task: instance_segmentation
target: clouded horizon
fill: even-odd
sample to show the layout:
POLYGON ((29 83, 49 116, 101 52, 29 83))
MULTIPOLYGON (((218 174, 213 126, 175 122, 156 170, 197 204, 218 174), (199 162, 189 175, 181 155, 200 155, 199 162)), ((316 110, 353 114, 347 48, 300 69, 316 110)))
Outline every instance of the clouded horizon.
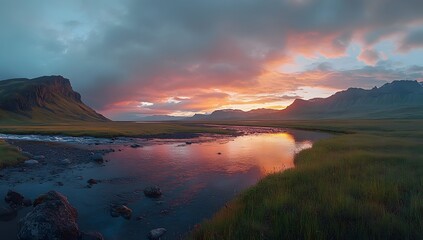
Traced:
POLYGON ((0 79, 23 77, 31 78, 46 75, 62 75, 71 80, 74 89, 81 93, 84 101, 98 111, 115 120, 134 120, 142 116, 159 114, 182 115, 210 112, 217 109, 234 108, 246 110, 258 108, 283 109, 296 98, 326 97, 339 90, 354 87, 372 88, 397 79, 423 80, 423 0, 268 0, 216 0, 212 1, 190 0, 160 1, 156 0, 47 1, 1 0, 0 14, 0 79))

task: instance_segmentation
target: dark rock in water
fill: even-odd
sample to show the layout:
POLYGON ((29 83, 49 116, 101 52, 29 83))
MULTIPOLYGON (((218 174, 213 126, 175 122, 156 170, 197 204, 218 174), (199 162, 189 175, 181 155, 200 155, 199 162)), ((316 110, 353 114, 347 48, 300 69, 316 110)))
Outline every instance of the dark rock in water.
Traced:
POLYGON ((161 190, 158 186, 154 186, 152 187, 148 187, 144 189, 144 195, 151 198, 159 198, 162 194, 161 190))
POLYGON ((102 163, 104 162, 103 155, 98 153, 95 154, 91 156, 91 160, 96 162, 98 163, 102 163))
POLYGON ((64 186, 64 183, 59 181, 60 182, 56 182, 56 185, 59 186, 64 186))
POLYGON ((24 196, 21 195, 21 194, 11 190, 9 190, 5 198, 6 203, 8 203, 11 207, 15 207, 22 206, 23 204, 24 196))
POLYGON ((51 191, 46 194, 39 196, 34 202, 34 209, 19 221, 17 239, 22 240, 78 240, 80 235, 79 229, 77 223, 76 223, 78 215, 77 210, 70 205, 66 197, 55 191, 51 191))
POLYGON ((87 232, 89 233, 82 232, 79 240, 104 240, 104 237, 98 232, 87 232))
POLYGON ((41 160, 45 159, 45 156, 43 155, 40 155, 32 157, 32 159, 37 160, 41 160))
POLYGON ((148 237, 151 240, 158 240, 168 231, 164 228, 156 228, 158 229, 154 229, 149 232, 148 237))
POLYGON ((98 182, 98 181, 94 179, 90 179, 86 182, 91 185, 99 183, 98 182))
POLYGON ((131 218, 132 214, 132 210, 126 206, 124 205, 114 205, 116 206, 112 206, 111 211, 111 216, 113 217, 117 217, 121 216, 129 220, 131 218))
POLYGON ((164 209, 160 211, 160 214, 163 215, 167 215, 171 212, 169 211, 170 210, 164 209))
POLYGON ((193 143, 191 142, 186 142, 186 145, 191 145, 193 143))
POLYGON ((72 162, 70 160, 66 158, 67 159, 64 159, 60 162, 64 164, 69 164, 72 162))
POLYGON ((138 148, 142 146, 138 144, 137 144, 133 144, 129 146, 132 148, 138 148))
POLYGON ((0 210, 0 221, 9 221, 14 219, 17 215, 17 210, 10 207, 1 207, 0 210))
POLYGON ((39 161, 33 159, 29 159, 31 160, 27 160, 23 162, 27 165, 32 165, 39 164, 39 161))

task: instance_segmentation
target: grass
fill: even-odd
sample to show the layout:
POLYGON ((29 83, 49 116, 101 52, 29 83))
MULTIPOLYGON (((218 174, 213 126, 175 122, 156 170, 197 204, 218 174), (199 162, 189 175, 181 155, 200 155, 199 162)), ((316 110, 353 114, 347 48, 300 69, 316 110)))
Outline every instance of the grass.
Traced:
POLYGON ((423 239, 423 124, 422 120, 408 121, 379 120, 363 121, 325 121, 313 122, 309 121, 293 122, 253 122, 223 123, 227 124, 258 125, 283 127, 287 126, 305 129, 316 129, 326 131, 349 132, 315 143, 313 148, 301 152, 295 157, 296 168, 266 177, 255 186, 244 192, 222 209, 211 219, 206 221, 193 231, 189 239, 423 239))
POLYGON ((0 139, 0 169, 8 166, 12 166, 20 163, 27 159, 24 157, 18 149, 10 145, 4 141, 0 139))
POLYGON ((211 133, 220 134, 227 134, 232 132, 212 127, 207 127, 199 124, 177 123, 146 123, 124 122, 86 122, 44 123, 26 123, 0 122, 0 133, 11 134, 30 134, 53 135, 83 136, 104 137, 156 137, 175 136, 183 134, 211 133))

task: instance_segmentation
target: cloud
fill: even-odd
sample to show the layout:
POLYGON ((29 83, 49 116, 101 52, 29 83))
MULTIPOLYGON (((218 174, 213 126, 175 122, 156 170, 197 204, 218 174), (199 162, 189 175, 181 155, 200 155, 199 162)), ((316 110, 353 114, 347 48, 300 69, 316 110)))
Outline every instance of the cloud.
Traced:
POLYGON ((362 51, 358 57, 359 60, 362 61, 368 65, 376 65, 377 62, 382 58, 381 54, 377 51, 372 49, 366 49, 362 51))
POLYGON ((421 29, 411 32, 403 38, 399 47, 399 51, 406 52, 416 48, 423 48, 423 29, 421 29))
POLYGON ((300 1, 284 0, 259 1, 255 0, 231 1, 224 0, 206 1, 189 0, 173 1, 130 0, 116 1, 42 1, 4 0, 0 12, 0 78, 23 77, 34 77, 42 75, 60 74, 69 78, 88 104, 106 114, 146 113, 168 113, 174 111, 207 111, 213 108, 243 102, 279 102, 272 95, 282 96, 303 86, 322 86, 336 89, 351 86, 365 86, 408 74, 405 70, 379 67, 381 56, 372 46, 389 37, 408 35, 402 42, 395 42, 401 51, 409 51, 419 46, 419 35, 408 32, 422 24, 423 0, 375 0, 371 1, 309 0, 300 1), (360 43, 363 47, 359 59, 372 67, 368 69, 335 70, 334 66, 322 64, 313 69, 297 74, 284 74, 277 70, 282 64, 292 63, 298 55, 311 59, 318 58, 339 58, 347 56, 351 43, 360 43), (178 103, 166 103, 167 98, 188 97, 190 99, 178 99, 178 103), (138 108, 141 101, 155 104, 147 108, 138 108))

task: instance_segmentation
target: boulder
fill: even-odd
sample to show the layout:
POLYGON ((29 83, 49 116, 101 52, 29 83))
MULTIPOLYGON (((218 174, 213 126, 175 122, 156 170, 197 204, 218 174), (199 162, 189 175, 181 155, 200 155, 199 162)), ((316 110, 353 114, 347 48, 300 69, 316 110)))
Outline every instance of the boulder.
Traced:
POLYGON ((112 206, 111 211, 111 216, 113 217, 117 217, 122 216, 124 218, 129 220, 131 218, 132 214, 132 210, 126 206, 124 205, 114 205, 116 206, 112 206))
POLYGON ((51 191, 37 198, 34 202, 34 209, 19 221, 17 238, 20 240, 78 240, 80 236, 79 228, 76 222, 78 214, 76 209, 71 206, 66 197, 55 191, 51 191))
POLYGON ((28 165, 32 165, 39 164, 39 162, 37 160, 32 159, 24 161, 24 163, 28 165))
POLYGON ((162 193, 160 188, 157 186, 151 186, 153 187, 148 187, 144 189, 144 195, 151 198, 157 198, 161 197, 162 193))
POLYGON ((138 148, 142 146, 138 144, 137 144, 133 144, 129 146, 132 148, 138 148))
POLYGON ((66 159, 61 160, 61 163, 64 164, 70 164, 71 162, 71 160, 70 160, 66 158, 66 159))
POLYGON ((86 182, 91 185, 99 183, 98 182, 98 181, 94 179, 90 179, 86 182))
POLYGON ((45 157, 44 155, 40 155, 32 157, 32 159, 38 160, 42 160, 46 158, 45 157))
POLYGON ((96 153, 95 155, 94 153, 91 157, 91 160, 98 163, 102 163, 104 162, 103 155, 98 153, 96 153))
POLYGON ((24 197, 24 196, 17 192, 11 190, 10 189, 6 195, 5 200, 6 204, 7 203, 12 207, 18 207, 23 205, 24 197))
POLYGON ((168 231, 164 228, 156 228, 158 229, 154 229, 149 232, 148 237, 151 240, 158 240, 168 231))

